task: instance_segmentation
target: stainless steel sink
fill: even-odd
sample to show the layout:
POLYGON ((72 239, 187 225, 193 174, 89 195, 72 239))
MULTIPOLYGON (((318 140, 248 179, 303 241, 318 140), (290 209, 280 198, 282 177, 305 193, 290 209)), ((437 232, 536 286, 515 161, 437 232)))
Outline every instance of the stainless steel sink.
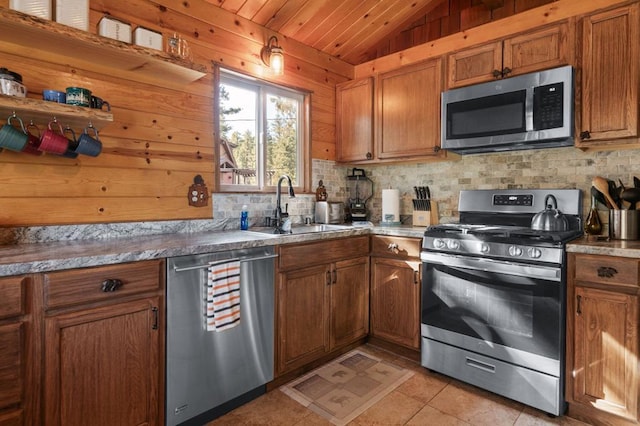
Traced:
POLYGON ((249 232, 255 232, 263 234, 271 234, 275 236, 282 235, 292 235, 324 232, 339 231, 353 229, 350 225, 312 224, 307 225, 303 224, 293 224, 289 234, 276 234, 274 227, 253 227, 249 229, 249 232))

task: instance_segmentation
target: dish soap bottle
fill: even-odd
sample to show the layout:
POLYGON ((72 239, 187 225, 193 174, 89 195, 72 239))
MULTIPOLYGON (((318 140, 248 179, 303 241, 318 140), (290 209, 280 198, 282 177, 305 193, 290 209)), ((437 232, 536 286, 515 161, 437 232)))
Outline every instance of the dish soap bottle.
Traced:
POLYGON ((248 230, 249 225, 248 216, 248 209, 247 205, 243 205, 242 208, 240 220, 240 229, 243 230, 248 230))

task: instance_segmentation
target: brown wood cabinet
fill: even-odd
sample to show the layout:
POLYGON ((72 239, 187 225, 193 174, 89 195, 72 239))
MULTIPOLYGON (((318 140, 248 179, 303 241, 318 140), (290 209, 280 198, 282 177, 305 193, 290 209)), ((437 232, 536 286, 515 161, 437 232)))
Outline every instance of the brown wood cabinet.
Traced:
POLYGON ((371 308, 370 319, 370 335, 415 350, 420 350, 420 289, 421 271, 419 257, 421 239, 412 238, 381 236, 372 236, 371 279, 370 304, 371 308))
MULTIPOLYGON (((577 147, 587 148, 606 141, 628 138, 638 138, 638 108, 640 84, 639 48, 638 43, 640 36, 640 4, 635 4, 588 16, 582 20, 580 57, 581 75, 581 86, 580 113, 575 115, 579 118, 577 147)), ((629 142, 637 142, 637 139, 630 139, 629 142)))
POLYGON ((640 260, 636 259, 582 254, 569 254, 567 336, 567 377, 566 398, 569 403, 569 415, 592 424, 612 425, 639 424, 639 403, 640 373, 638 369, 638 332, 639 320, 638 313, 640 260))
POLYGON ((377 156, 380 160, 436 156, 443 155, 440 151, 440 95, 442 91, 442 60, 438 58, 378 75, 377 100, 378 118, 377 129, 377 156))
POLYGON ((27 300, 29 290, 30 278, 24 276, 0 278, 0 425, 28 425, 40 423, 37 407, 39 387, 35 381, 39 370, 34 358, 34 350, 35 340, 33 336, 34 330, 31 304, 27 300))
POLYGON ((163 423, 163 404, 162 395, 164 371, 163 303, 164 261, 149 261, 56 272, 44 274, 45 336, 44 418, 47 425, 154 425, 163 423))
POLYGON ((374 87, 373 78, 369 77, 359 80, 351 81, 336 85, 336 130, 337 138, 336 155, 339 161, 366 161, 374 159, 374 87))
POLYGON ((369 236, 364 236, 296 245, 280 246, 279 268, 276 301, 276 376, 286 372, 310 363, 329 353, 366 336, 368 332, 369 296, 369 236))
POLYGON ((448 55, 447 64, 447 88, 454 88, 513 76, 572 63, 572 57, 573 39, 567 23, 557 25, 529 32, 502 40, 463 50, 448 55))

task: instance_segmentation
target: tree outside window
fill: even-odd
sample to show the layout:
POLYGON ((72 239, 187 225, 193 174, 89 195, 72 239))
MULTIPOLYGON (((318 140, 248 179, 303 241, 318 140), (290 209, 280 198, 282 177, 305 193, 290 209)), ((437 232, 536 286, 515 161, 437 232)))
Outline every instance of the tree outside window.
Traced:
POLYGON ((296 186, 301 187, 304 179, 303 166, 304 120, 303 116, 304 94, 221 71, 219 94, 220 152, 220 186, 222 190, 235 191, 239 190, 262 191, 276 184, 278 177, 284 174, 289 175, 296 186))

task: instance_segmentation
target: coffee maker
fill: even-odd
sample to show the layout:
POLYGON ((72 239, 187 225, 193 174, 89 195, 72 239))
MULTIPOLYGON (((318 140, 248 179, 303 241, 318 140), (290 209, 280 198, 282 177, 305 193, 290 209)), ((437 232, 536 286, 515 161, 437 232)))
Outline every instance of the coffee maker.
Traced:
POLYGON ((363 169, 353 168, 347 175, 347 183, 349 191, 349 213, 351 220, 355 222, 368 220, 368 212, 366 204, 369 199, 373 196, 373 181, 367 177, 365 172, 363 169))

